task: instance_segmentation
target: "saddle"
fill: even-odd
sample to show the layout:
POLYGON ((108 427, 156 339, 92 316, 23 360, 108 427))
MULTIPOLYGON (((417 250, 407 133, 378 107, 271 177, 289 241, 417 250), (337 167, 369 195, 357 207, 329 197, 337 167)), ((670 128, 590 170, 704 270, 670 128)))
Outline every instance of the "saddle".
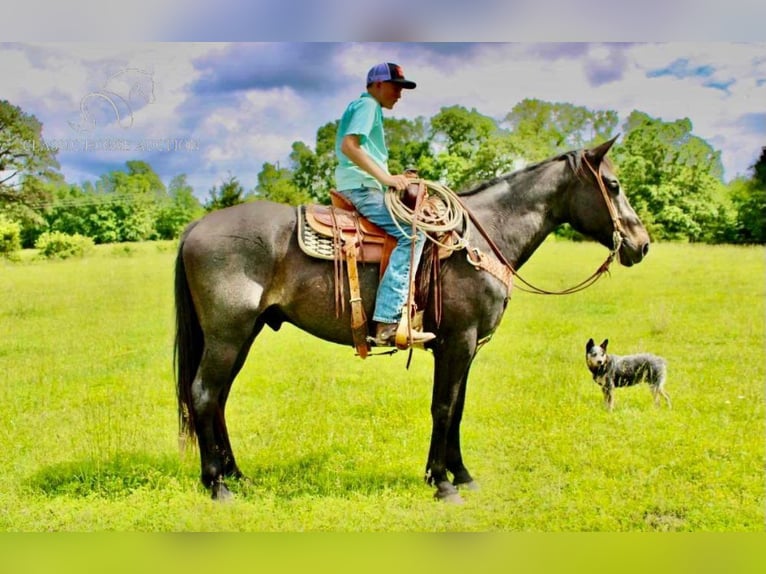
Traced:
POLYGON ((359 214, 351 202, 333 189, 330 193, 331 202, 330 206, 316 204, 305 206, 305 219, 308 226, 319 235, 336 240, 348 248, 353 244, 357 260, 368 263, 380 263, 380 276, 385 271, 391 252, 396 244, 396 239, 381 228, 359 214))
MULTIPOLYGON (((363 309, 358 276, 358 262, 379 265, 379 277, 383 275, 388 264, 391 253, 397 243, 395 238, 357 212, 353 204, 335 190, 330 190, 331 206, 312 204, 299 207, 298 226, 298 241, 303 251, 310 256, 335 261, 335 278, 336 310, 345 308, 343 265, 347 268, 351 308, 351 327, 355 347, 360 357, 365 358, 370 350, 366 318, 363 309)), ((434 269, 438 272, 438 259, 447 257, 451 252, 432 249, 429 241, 421 258, 415 285, 411 285, 410 310, 414 315, 414 308, 423 303, 434 269)), ((425 185, 419 181, 410 184, 401 200, 407 205, 414 208, 418 195, 422 199, 426 193, 425 185)), ((410 317, 409 313, 403 314, 403 323, 410 322, 416 325, 422 317, 422 311, 419 317, 410 317)))

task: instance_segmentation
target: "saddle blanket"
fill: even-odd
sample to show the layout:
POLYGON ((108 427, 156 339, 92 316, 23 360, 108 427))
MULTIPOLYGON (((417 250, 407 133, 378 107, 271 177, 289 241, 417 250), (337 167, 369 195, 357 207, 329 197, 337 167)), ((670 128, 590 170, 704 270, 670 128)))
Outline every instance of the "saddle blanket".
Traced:
POLYGON ((334 243, 332 237, 321 235, 309 226, 306 216, 306 206, 302 205, 298 207, 298 227, 297 231, 298 241, 301 248, 307 255, 322 259, 335 260, 335 252, 334 243))

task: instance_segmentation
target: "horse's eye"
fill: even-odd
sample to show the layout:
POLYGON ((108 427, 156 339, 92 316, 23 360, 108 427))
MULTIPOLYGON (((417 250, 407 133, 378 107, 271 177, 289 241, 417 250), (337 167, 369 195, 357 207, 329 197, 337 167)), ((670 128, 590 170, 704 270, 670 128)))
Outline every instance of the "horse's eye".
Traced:
POLYGON ((612 192, 617 193, 619 192, 620 186, 619 181, 615 178, 605 178, 605 181, 606 185, 612 192))

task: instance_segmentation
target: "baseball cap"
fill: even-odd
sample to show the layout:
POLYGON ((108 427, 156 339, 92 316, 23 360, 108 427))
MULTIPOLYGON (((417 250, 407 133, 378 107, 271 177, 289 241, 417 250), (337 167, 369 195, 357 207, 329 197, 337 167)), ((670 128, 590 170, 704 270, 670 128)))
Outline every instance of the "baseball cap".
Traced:
POLYGON ((407 89, 413 89, 417 86, 415 82, 405 79, 403 71, 398 64, 390 63, 381 63, 374 66, 370 69, 367 75, 367 85, 377 82, 390 82, 398 84, 407 89))

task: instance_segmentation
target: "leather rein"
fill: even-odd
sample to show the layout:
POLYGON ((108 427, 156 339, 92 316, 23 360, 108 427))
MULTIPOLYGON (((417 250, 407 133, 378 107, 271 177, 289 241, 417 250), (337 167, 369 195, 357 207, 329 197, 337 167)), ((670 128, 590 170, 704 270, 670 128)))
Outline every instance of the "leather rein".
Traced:
MULTIPOLYGON (((477 229, 484 238, 498 259, 525 287, 516 285, 519 290, 533 294, 548 295, 563 295, 572 294, 583 290, 594 284, 603 274, 607 273, 620 248, 625 234, 615 207, 606 189, 601 172, 601 164, 597 171, 583 154, 583 160, 593 175, 599 187, 613 223, 613 247, 606 259, 591 276, 571 287, 558 291, 553 291, 540 288, 533 285, 520 276, 517 271, 506 258, 479 222, 461 200, 459 200, 463 208, 477 229)), ((470 263, 475 264, 469 253, 468 258, 470 263)))

